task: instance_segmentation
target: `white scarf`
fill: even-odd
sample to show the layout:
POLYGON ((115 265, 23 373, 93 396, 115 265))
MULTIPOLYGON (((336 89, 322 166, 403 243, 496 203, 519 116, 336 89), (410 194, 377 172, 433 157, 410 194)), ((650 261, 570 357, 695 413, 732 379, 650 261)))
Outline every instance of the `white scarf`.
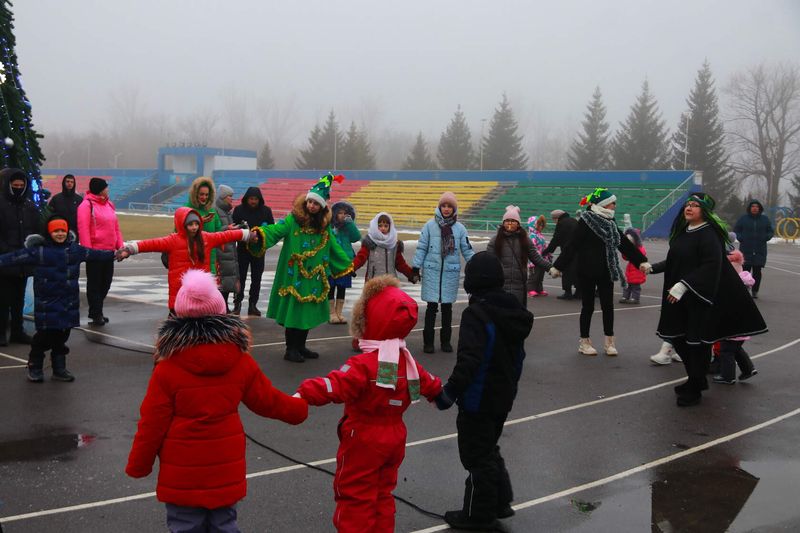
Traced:
POLYGON ((406 362, 406 375, 408 388, 412 403, 418 401, 420 392, 419 373, 415 361, 406 347, 405 341, 399 338, 378 340, 359 339, 359 348, 366 353, 378 350, 378 367, 376 379, 376 386, 396 390, 399 359, 402 352, 406 362))
POLYGON ((397 232, 391 215, 385 212, 379 212, 370 222, 368 230, 368 235, 373 242, 379 247, 391 250, 397 245, 397 232), (387 234, 383 234, 378 228, 378 219, 382 216, 386 216, 390 222, 390 229, 387 234))
POLYGON ((596 204, 591 204, 590 210, 599 215, 607 219, 613 219, 615 215, 615 211, 613 210, 607 209, 596 204))

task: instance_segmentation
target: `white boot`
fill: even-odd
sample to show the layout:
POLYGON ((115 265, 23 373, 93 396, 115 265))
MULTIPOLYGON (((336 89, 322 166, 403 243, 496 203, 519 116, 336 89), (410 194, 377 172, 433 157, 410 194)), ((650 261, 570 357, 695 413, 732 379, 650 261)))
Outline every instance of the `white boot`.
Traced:
POLYGON ((658 353, 650 356, 650 360, 655 364, 661 365, 665 365, 670 364, 672 360, 680 361, 680 357, 675 353, 673 348, 671 344, 667 342, 663 342, 661 347, 658 353))
POLYGON ((593 346, 590 338, 581 338, 579 342, 578 351, 582 354, 592 356, 596 356, 598 352, 596 350, 593 346))
POLYGON ((619 354, 615 346, 615 336, 606 336, 604 346, 606 355, 611 356, 615 356, 619 354))

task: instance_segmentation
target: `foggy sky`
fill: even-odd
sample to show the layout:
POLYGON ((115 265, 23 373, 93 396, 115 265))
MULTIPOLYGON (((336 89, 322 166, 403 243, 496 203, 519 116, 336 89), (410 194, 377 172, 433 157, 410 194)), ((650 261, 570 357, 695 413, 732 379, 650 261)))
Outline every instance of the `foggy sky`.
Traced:
POLYGON ((460 103, 477 138, 481 118, 490 118, 503 92, 507 93, 522 129, 577 126, 596 84, 602 89, 612 129, 626 116, 646 76, 669 128, 675 127, 699 68, 707 57, 719 88, 732 72, 762 62, 797 61, 800 55, 800 2, 740 0, 675 2, 635 0, 605 1, 388 1, 140 0, 15 0, 14 7, 18 56, 37 129, 45 133, 63 129, 86 130, 108 119, 110 94, 124 87, 137 88, 149 111, 178 116, 216 107, 225 91, 237 90, 254 102, 294 102, 299 111, 299 136, 304 139, 310 127, 334 108, 341 124, 366 121, 368 127, 418 131, 436 140, 460 103))

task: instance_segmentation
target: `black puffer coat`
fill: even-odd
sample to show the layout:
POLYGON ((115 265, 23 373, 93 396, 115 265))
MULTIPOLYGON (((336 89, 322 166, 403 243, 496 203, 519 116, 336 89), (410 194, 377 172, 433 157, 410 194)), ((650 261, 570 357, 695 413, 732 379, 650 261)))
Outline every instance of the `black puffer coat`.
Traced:
POLYGON ((77 221, 77 211, 78 207, 83 200, 82 196, 76 192, 74 187, 70 192, 66 189, 65 185, 66 175, 62 180, 62 192, 57 194, 52 197, 49 203, 50 212, 63 218, 67 221, 70 231, 73 231, 79 239, 77 221))
MULTIPOLYGON (((40 210, 30 197, 30 179, 21 169, 7 168, 0 171, 0 255, 24 248, 25 240, 28 235, 38 233, 40 226, 40 210), (11 192, 10 182, 13 177, 21 177, 25 179, 26 186, 23 192, 17 196, 11 192)), ((0 268, 0 276, 11 276, 15 277, 32 275, 33 266, 10 266, 0 268)))

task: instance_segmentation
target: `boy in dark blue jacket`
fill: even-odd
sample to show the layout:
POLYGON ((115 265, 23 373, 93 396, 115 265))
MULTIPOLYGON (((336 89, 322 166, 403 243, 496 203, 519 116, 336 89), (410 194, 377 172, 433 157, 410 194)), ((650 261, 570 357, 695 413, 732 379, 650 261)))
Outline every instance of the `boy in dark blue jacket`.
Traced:
POLYGON ((73 234, 68 233, 68 223, 64 218, 52 217, 47 224, 48 236, 30 235, 26 238, 24 249, 0 255, 0 267, 14 265, 35 265, 34 280, 34 313, 36 332, 32 341, 28 364, 27 377, 29 381, 38 383, 43 381, 43 364, 46 351, 51 350, 53 380, 69 382, 74 381, 74 377, 66 368, 66 356, 69 350, 66 344, 72 328, 79 326, 79 285, 80 263, 86 261, 112 261, 116 255, 114 251, 96 250, 83 247, 76 243, 73 234))
POLYGON ((504 278, 502 266, 498 258, 489 252, 476 253, 466 266, 464 288, 470 296, 469 305, 462 314, 458 342, 457 362, 442 392, 435 400, 439 409, 448 409, 455 401, 459 407, 457 422, 459 455, 463 466, 468 472, 462 510, 445 512, 444 519, 452 527, 458 529, 493 531, 500 526, 496 519, 511 517, 515 512, 510 506, 513 494, 509 475, 497 444, 515 397, 525 355, 524 342, 532 329, 533 315, 525 309, 515 296, 503 290, 504 278))

